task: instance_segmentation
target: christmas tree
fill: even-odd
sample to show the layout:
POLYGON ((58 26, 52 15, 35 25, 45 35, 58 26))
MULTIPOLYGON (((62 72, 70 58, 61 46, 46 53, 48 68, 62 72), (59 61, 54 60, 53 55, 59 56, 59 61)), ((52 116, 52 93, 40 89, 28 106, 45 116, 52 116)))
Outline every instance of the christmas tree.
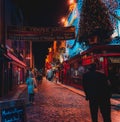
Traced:
POLYGON ((79 41, 87 40, 94 37, 95 36, 97 36, 100 42, 101 40, 101 42, 105 41, 105 39, 109 38, 113 32, 113 27, 111 22, 110 19, 108 10, 104 3, 100 0, 83 0, 82 10, 81 10, 79 26, 79 41))

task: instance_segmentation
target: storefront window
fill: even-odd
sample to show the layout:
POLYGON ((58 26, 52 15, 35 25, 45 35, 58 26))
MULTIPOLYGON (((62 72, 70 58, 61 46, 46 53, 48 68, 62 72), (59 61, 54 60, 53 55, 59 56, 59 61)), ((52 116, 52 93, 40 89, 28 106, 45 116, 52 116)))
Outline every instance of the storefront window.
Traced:
POLYGON ((120 57, 109 57, 108 60, 108 75, 112 85, 113 91, 114 92, 118 92, 120 89, 120 57))

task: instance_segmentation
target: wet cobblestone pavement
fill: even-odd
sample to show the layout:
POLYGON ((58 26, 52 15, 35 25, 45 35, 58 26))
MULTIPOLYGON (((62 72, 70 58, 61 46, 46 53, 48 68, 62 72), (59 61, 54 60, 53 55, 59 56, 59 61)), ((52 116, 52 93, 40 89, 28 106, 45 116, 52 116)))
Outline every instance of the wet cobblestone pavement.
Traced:
MULTIPOLYGON (((20 98, 25 98, 26 104, 26 110, 27 122, 91 122, 91 119, 88 104, 84 97, 69 90, 53 82, 47 81, 44 79, 41 85, 39 85, 38 91, 35 95, 35 100, 36 104, 34 105, 29 105, 27 99, 27 90, 24 91, 20 96, 20 98)), ((112 122, 120 122, 120 108, 116 108, 116 106, 112 106, 112 122)), ((99 122, 103 122, 101 115, 99 113, 99 122)))

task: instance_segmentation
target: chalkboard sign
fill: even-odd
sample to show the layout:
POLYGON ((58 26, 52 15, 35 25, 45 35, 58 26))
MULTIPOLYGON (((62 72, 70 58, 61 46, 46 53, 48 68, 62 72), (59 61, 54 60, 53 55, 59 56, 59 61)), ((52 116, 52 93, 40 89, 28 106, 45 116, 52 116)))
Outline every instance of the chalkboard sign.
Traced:
POLYGON ((0 102, 0 112, 1 112, 0 116, 1 122, 26 122, 26 117, 25 108, 25 104, 24 99, 19 99, 15 100, 12 100, 0 102))

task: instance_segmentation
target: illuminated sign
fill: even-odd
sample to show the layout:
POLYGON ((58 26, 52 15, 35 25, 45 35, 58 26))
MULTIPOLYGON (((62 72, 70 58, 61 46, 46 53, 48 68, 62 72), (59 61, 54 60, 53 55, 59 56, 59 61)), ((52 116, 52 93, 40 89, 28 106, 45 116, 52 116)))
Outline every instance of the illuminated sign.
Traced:
POLYGON ((23 99, 18 99, 20 100, 16 99, 18 100, 12 100, 0 102, 0 109, 1 115, 0 113, 1 118, 0 116, 1 119, 1 122, 26 122, 26 116, 25 107, 25 103, 23 99))
POLYGON ((110 57, 109 59, 111 62, 112 63, 120 63, 120 57, 110 57))
POLYGON ((17 40, 28 40, 43 41, 47 41, 62 40, 67 40, 74 39, 75 37, 75 28, 74 26, 64 27, 39 27, 41 28, 36 27, 32 27, 18 26, 8 26, 7 29, 7 37, 8 39, 17 40))

